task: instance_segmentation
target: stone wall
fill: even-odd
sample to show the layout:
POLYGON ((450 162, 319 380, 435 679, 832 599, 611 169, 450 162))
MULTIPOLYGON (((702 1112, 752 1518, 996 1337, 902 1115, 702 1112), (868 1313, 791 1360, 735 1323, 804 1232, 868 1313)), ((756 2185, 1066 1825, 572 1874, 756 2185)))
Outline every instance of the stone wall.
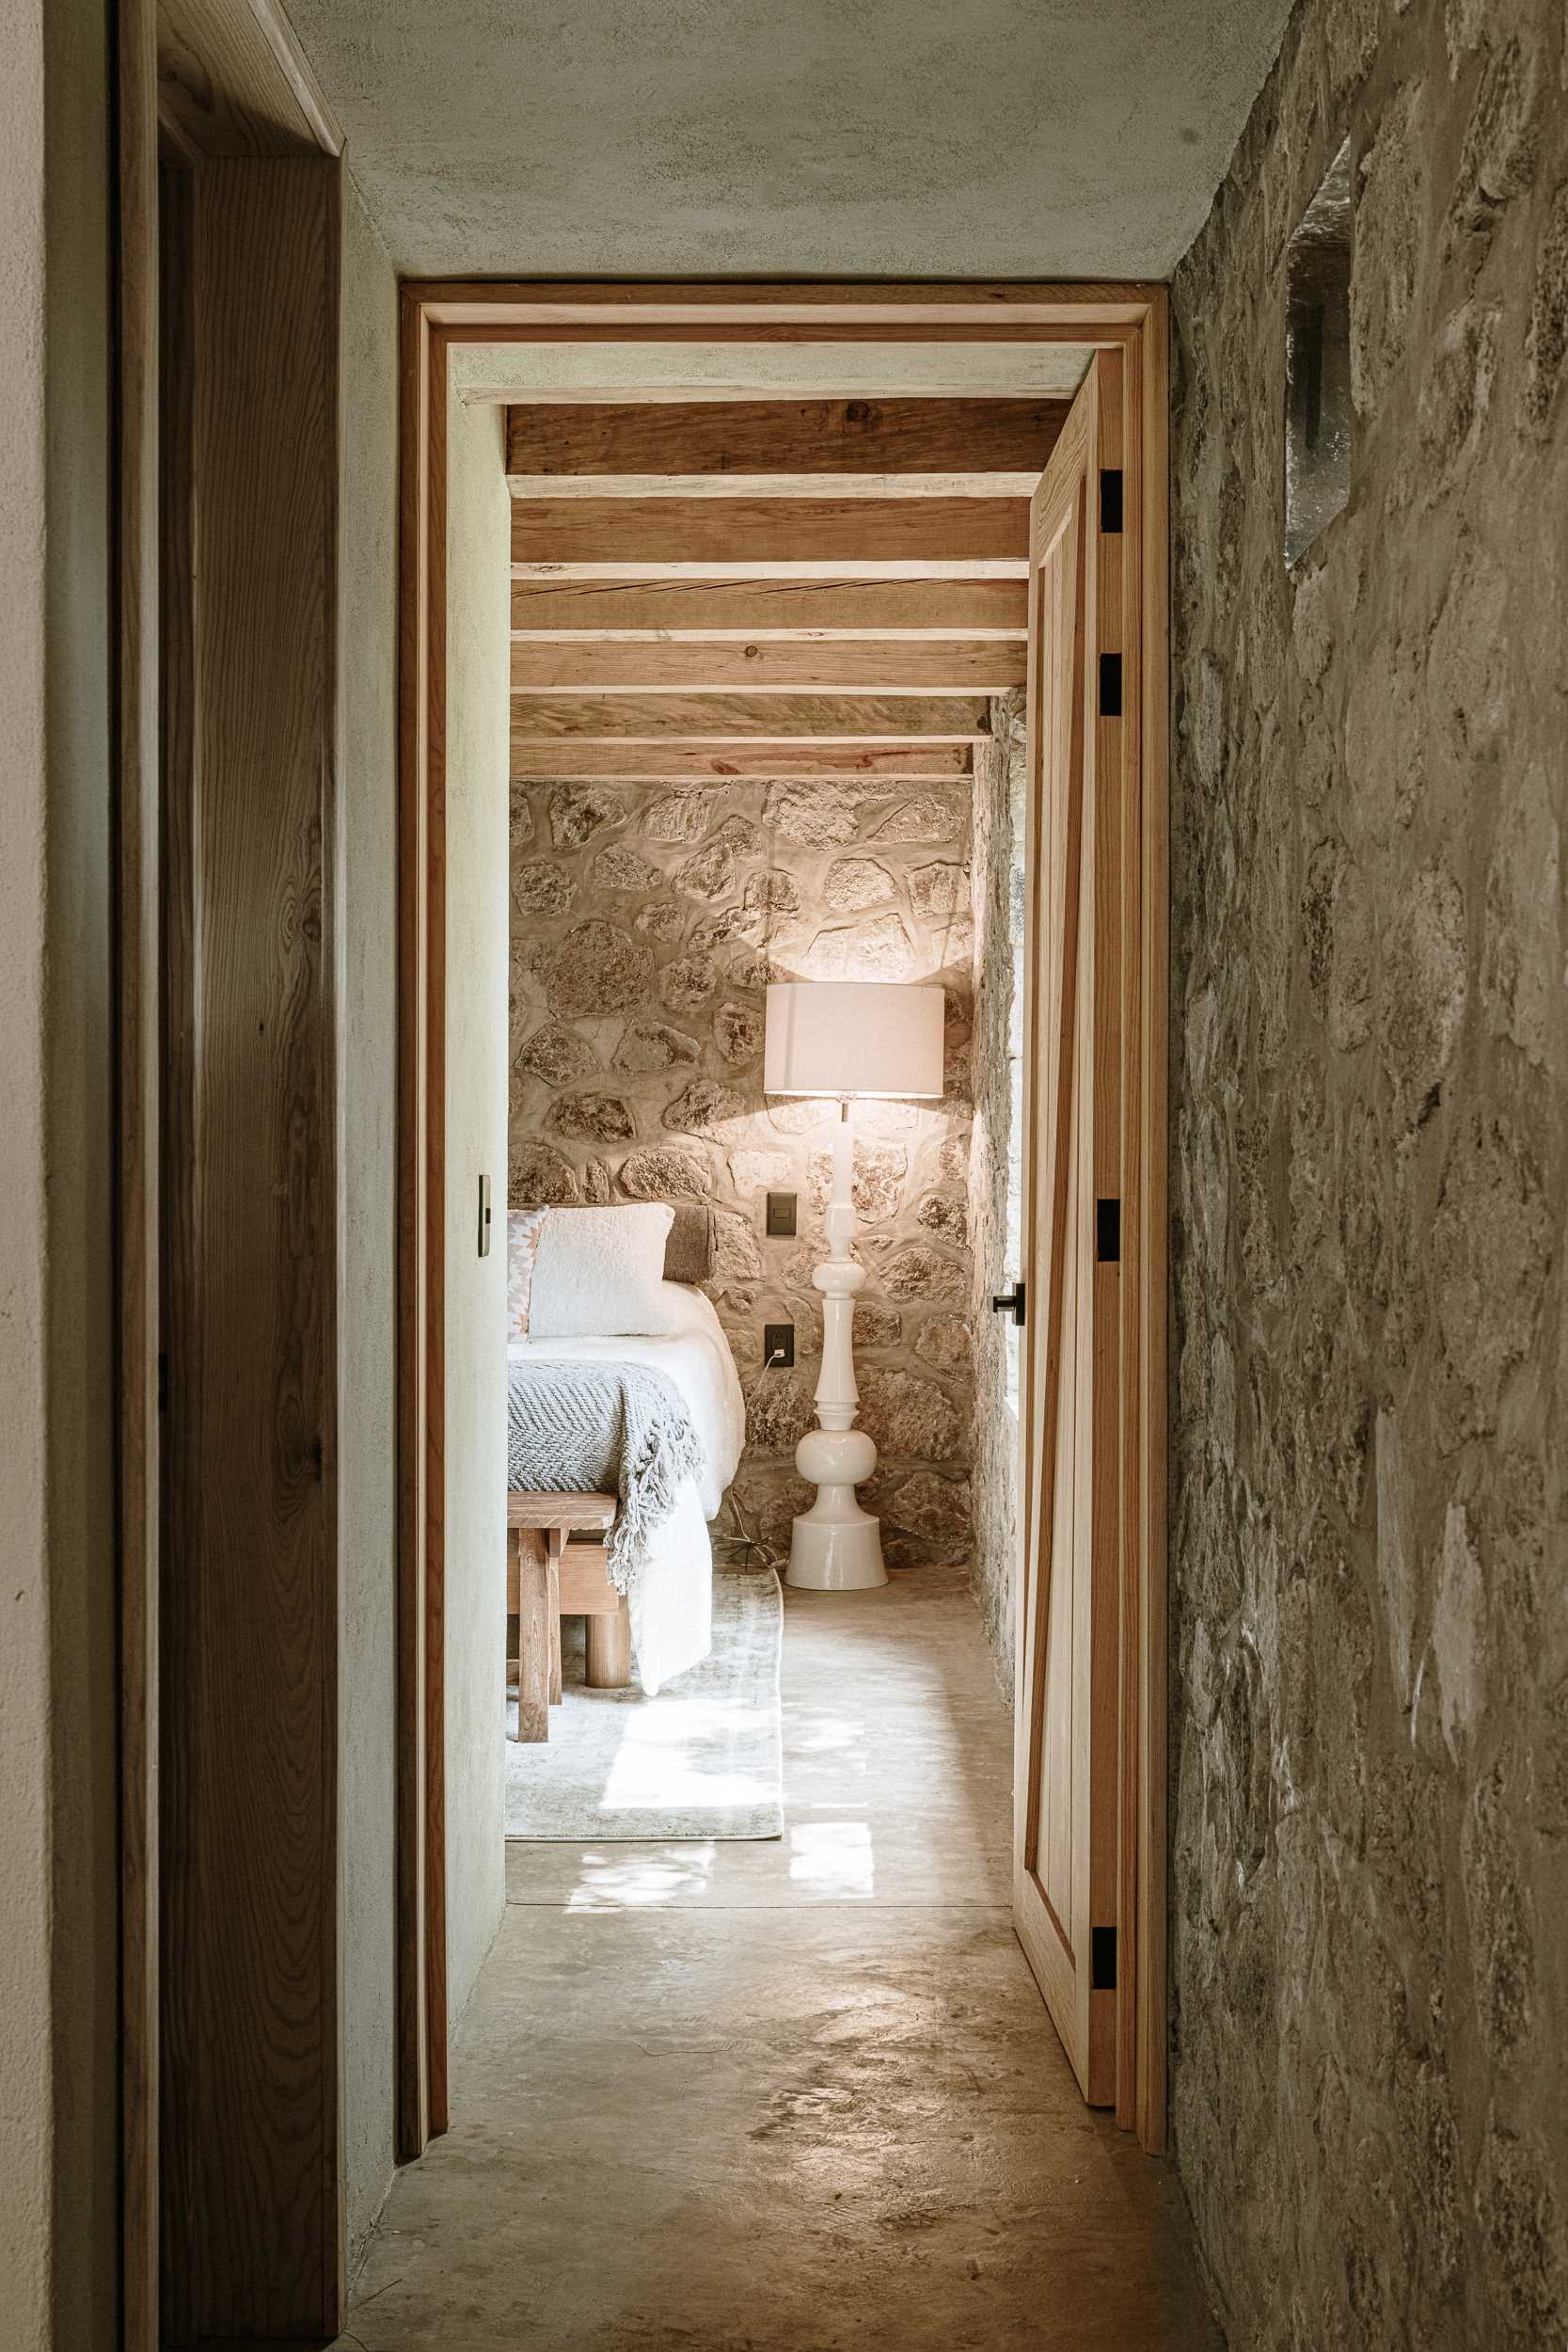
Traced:
POLYGON ((512 790, 512 1054, 509 1194, 512 1203, 626 1199, 702 1200, 716 1209, 720 1257, 710 1290, 735 1352, 747 1395, 750 1435, 742 1468, 726 1500, 720 1550, 736 1559, 782 1559, 792 1517, 812 1496, 794 1470, 794 1447, 811 1422, 821 1344, 820 1302, 809 1277, 827 1249, 823 1231, 834 1104, 765 1099, 761 1089, 765 983, 770 977, 941 980, 947 993, 947 1099, 942 1104, 865 1104, 855 1108, 854 1194, 863 1221, 856 1249, 870 1272, 855 1318, 862 1422, 881 1449, 879 1470, 862 1497, 882 1518, 889 1565, 907 1567, 970 1557, 972 1426, 969 1053, 974 957, 968 790, 910 785, 733 782, 697 788, 516 783, 512 790), (800 1232, 791 1241, 764 1235, 765 1193, 797 1192, 800 1232), (795 1323, 796 1369, 762 1370, 763 1323, 795 1323))
POLYGON ((972 1582, 1003 1687, 1010 1696, 1013 1677, 1015 1579, 1018 1542, 1016 1413, 1009 1398, 1009 1327, 990 1304, 1017 1270, 1016 1238, 1009 1234, 1009 1189, 1017 1184, 1013 1049, 1017 1025, 1014 984, 1015 862, 1024 782, 1026 742, 1022 693, 1014 691, 992 701, 992 740, 977 754, 973 863, 977 989, 973 1052, 974 1121, 970 1195, 974 1229, 973 1312, 974 1335, 975 1430, 974 1466, 974 1534, 972 1582))
POLYGON ((1174 2125, 1180 2163, 1234 2347, 1544 2347, 1568 2330, 1568 1608, 1564 1607, 1562 1218, 1568 1184, 1568 1032, 1561 860, 1568 626, 1568 127, 1561 0, 1309 0, 1298 11, 1209 222, 1177 275, 1173 1033, 1173 1800, 1174 2125), (1352 321, 1355 422, 1350 504, 1289 575, 1282 561, 1283 246, 1348 133, 1355 203, 1352 321))

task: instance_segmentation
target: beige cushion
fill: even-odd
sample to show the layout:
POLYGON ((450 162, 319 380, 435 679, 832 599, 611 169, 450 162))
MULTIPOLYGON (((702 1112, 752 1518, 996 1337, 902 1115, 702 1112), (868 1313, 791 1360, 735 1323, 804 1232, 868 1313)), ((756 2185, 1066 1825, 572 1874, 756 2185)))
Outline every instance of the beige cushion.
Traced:
MULTIPOLYGON (((673 1221, 666 1242, 663 1274, 664 1279, 689 1285, 700 1284, 712 1277, 715 1256, 713 1212, 703 1204, 686 1203, 673 1205, 673 1221)), ((564 1207, 550 1214, 576 1215, 576 1207, 564 1207)), ((540 1216, 540 1211, 519 1213, 525 1216, 540 1216)), ((519 1211, 513 1211, 512 1217, 518 1220, 519 1211)))

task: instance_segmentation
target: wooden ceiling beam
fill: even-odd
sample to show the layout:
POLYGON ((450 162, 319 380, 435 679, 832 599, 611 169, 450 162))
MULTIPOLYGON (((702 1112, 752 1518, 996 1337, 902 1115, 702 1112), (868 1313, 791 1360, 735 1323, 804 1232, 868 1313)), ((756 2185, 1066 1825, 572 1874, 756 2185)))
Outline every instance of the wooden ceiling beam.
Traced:
POLYGON ((571 641, 582 632, 600 639, 680 637, 695 642, 858 638, 1025 640, 1027 620, 1027 583, 1010 580, 779 580, 755 578, 721 582, 697 580, 577 581, 514 580, 511 595, 513 638, 571 641))
POLYGON ((968 744, 839 745, 820 744, 702 746, 677 742, 666 744, 523 742, 513 744, 510 771, 515 782, 541 779, 669 782, 695 782, 729 778, 758 780, 873 778, 890 782, 934 783, 961 781, 974 771, 968 744))
POLYGON ((649 499, 513 501, 513 577, 655 576, 700 567, 705 577, 748 577, 787 565, 790 576, 855 577, 883 573, 906 577, 1026 577, 1030 506, 1026 499, 649 499))
POLYGON ((853 692, 874 695, 966 695, 1000 691, 1025 682, 1026 647, 1023 644, 931 640, 792 642, 769 641, 698 644, 670 641, 605 643, 592 640, 571 644, 516 643, 511 650, 513 692, 657 693, 741 692, 747 694, 853 692))
POLYGON ((602 697, 513 695, 511 709, 512 741, 566 739, 616 742, 685 740, 699 743, 825 741, 850 743, 893 741, 973 742, 990 734, 990 707, 987 699, 894 697, 883 700, 768 695, 685 694, 667 692, 643 698, 631 694, 602 697))
POLYGON ((855 483, 859 495, 938 494, 970 484, 974 491, 1029 496, 1063 426, 1068 402, 1024 398, 913 399, 708 402, 575 405, 535 404, 509 406, 506 421, 507 470, 514 496, 759 494, 786 495, 855 483))

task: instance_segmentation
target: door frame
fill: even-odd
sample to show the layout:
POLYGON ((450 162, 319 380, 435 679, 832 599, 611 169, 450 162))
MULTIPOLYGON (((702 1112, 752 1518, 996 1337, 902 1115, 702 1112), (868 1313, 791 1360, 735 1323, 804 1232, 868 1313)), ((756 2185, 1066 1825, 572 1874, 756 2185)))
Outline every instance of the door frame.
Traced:
POLYGON ((1138 737, 1123 881, 1121 2007, 1133 2061, 1118 2083, 1117 2120, 1158 2153, 1166 2137, 1166 1102, 1168 991, 1168 304, 1159 285, 850 282, 404 280, 400 326, 398 1271, 398 2152, 406 2160, 448 2125, 444 1761, 446 450, 449 352, 455 343, 611 342, 1053 342, 1117 350, 1123 356, 1129 418, 1124 488, 1127 602, 1142 658, 1126 700, 1138 737))
MULTIPOLYGON (((161 777, 164 642, 160 384, 160 157, 168 151, 187 160, 340 159, 344 135, 275 0, 209 0, 175 10, 164 0, 117 0, 111 8, 115 530, 113 551, 116 1101, 115 1104, 116 1596, 119 1646, 118 1772, 119 1914, 119 2341, 125 2352, 157 2352, 164 2335, 161 2284, 162 1851, 160 1657, 166 1602, 161 1502, 165 1469, 160 1404, 164 1266, 161 1127, 165 1102, 160 1004, 165 890, 161 777)), ((323 2267, 341 2273, 341 2183, 332 2187, 339 2250, 323 2267)), ((341 2279, 325 2276, 320 2299, 326 2317, 341 2305, 341 2279)))

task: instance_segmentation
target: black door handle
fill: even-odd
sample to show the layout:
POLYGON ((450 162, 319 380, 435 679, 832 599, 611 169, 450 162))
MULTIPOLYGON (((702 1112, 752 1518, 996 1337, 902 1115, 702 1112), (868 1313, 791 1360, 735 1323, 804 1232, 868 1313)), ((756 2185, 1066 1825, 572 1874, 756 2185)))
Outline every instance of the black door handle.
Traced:
POLYGON ((1026 1285, 1023 1278, 1019 1277, 1011 1292, 992 1296, 991 1305, 994 1311, 1009 1313, 1015 1325, 1021 1327, 1024 1326, 1026 1318, 1026 1285))

